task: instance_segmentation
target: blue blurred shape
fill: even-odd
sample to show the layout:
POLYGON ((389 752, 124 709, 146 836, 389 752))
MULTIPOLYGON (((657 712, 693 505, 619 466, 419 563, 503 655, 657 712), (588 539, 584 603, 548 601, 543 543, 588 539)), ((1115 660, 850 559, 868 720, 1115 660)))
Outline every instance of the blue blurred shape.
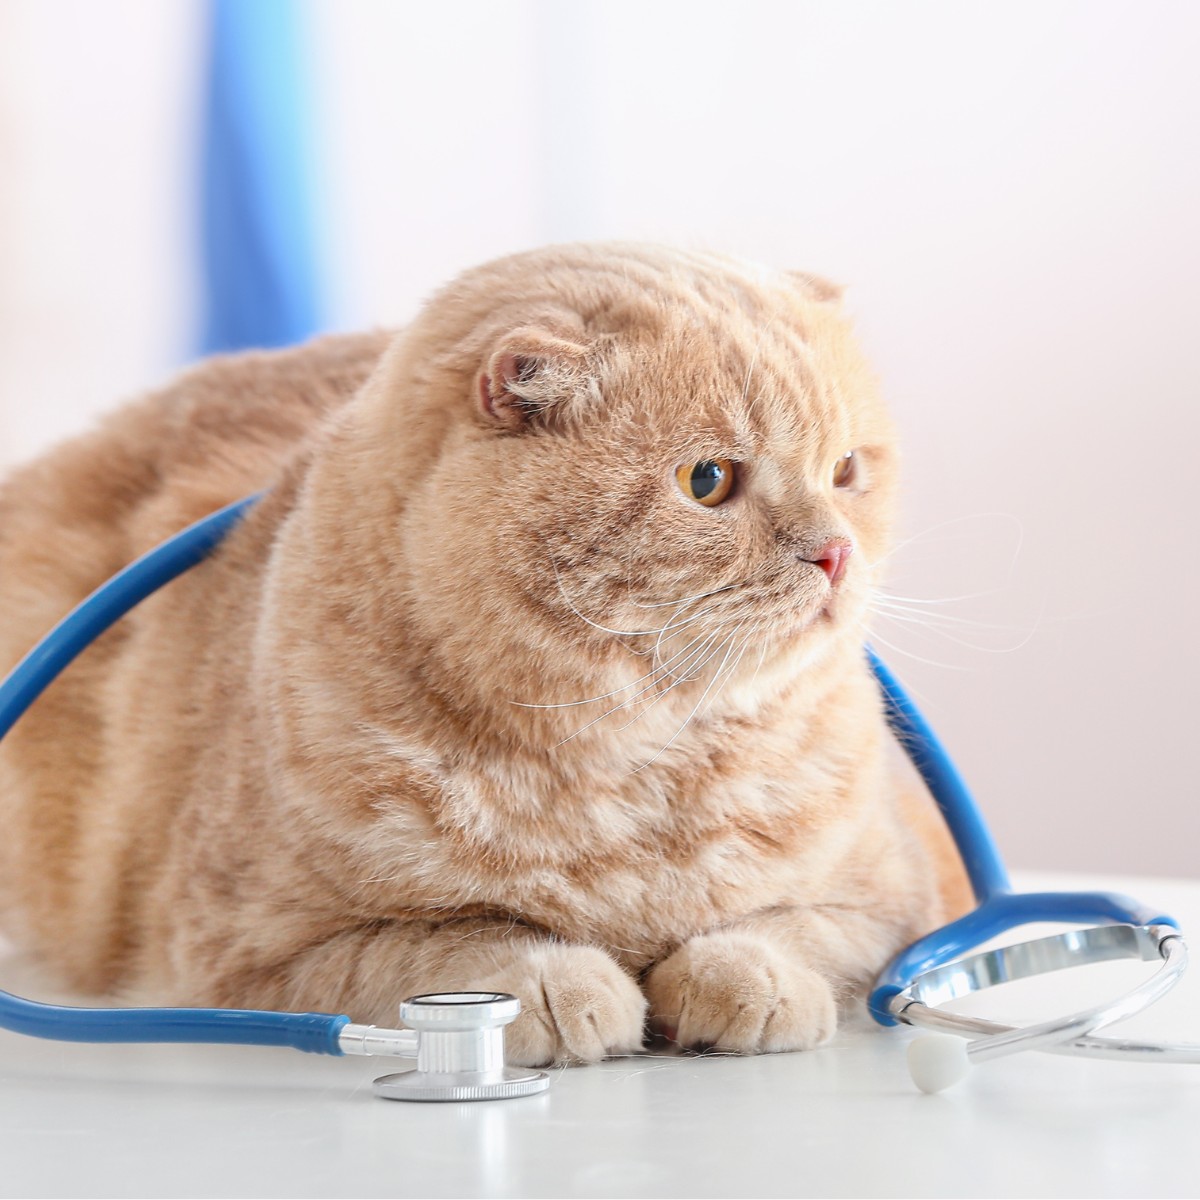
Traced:
POLYGON ((202 352, 207 353, 253 347, 276 347, 305 340, 321 325, 316 237, 306 93, 302 6, 294 0, 209 0, 211 34, 203 143, 202 245, 204 294, 202 352))

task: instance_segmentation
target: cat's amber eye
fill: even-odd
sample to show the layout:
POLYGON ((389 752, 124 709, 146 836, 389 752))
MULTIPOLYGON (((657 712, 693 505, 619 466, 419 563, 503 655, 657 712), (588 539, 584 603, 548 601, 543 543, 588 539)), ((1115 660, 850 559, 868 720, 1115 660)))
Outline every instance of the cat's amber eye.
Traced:
POLYGON ((735 467, 733 461, 726 459, 711 459, 683 465, 676 470, 676 477, 680 488, 687 497, 706 507, 714 507, 729 497, 733 488, 735 477, 735 467))
POLYGON ((833 469, 832 480, 835 487, 848 487, 854 483, 857 475, 857 467, 854 452, 851 451, 838 459, 833 469))

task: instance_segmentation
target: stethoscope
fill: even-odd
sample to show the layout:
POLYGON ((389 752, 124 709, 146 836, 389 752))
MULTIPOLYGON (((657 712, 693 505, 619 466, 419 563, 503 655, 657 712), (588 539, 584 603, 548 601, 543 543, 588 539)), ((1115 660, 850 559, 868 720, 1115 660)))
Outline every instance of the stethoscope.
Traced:
MULTIPOLYGON (((1173 919, 1115 893, 1013 893, 994 842, 962 779, 913 702, 875 653, 866 651, 883 693, 890 725, 932 793, 958 846, 977 901, 977 909, 913 943, 886 966, 869 997, 870 1014, 882 1025, 909 1024, 935 1031, 909 1044, 909 1071, 924 1092, 939 1091, 963 1077, 970 1064, 1028 1049, 1139 1061, 1200 1062, 1200 1045, 1151 1043, 1095 1037, 1095 1032, 1147 1008, 1179 981, 1187 965, 1187 949, 1173 919), (1148 980, 1106 1004, 1019 1029, 947 1011, 941 1005, 997 984, 1121 957, 1161 963, 1148 980), (1041 921, 1093 926, 970 954, 1009 930, 1041 921)), ((389 1099, 457 1101, 519 1097, 546 1090, 550 1078, 544 1073, 505 1065, 504 1028, 520 1011, 518 998, 500 993, 443 993, 412 997, 399 1005, 400 1029, 353 1024, 345 1015, 216 1009, 95 1009, 38 1004, 0 991, 0 1027, 33 1036, 80 1042, 168 1042, 276 1045, 310 1052, 416 1058, 416 1067, 375 1080, 376 1094, 389 1099)), ((0 739, 76 655, 140 601, 205 558, 261 497, 258 493, 209 515, 151 550, 97 589, 38 643, 0 684, 0 739)))

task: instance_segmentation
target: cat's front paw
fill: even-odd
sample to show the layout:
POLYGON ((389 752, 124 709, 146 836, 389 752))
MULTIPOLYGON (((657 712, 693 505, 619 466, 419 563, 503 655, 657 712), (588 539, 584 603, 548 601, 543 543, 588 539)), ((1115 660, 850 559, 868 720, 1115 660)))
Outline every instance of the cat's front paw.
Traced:
POLYGON ((643 1044, 646 1002, 634 980, 603 951, 595 947, 552 944, 522 946, 514 962, 486 981, 487 987, 519 996, 523 1011, 506 1031, 506 1056, 512 1064, 524 1066, 591 1063, 610 1055, 636 1052, 643 1044))
POLYGON ((836 998, 828 981, 811 969, 789 959, 758 938, 733 932, 697 936, 653 968, 645 982, 653 1027, 686 1048, 711 1048, 734 1053, 766 1053, 810 1049, 830 1039, 837 1026, 836 998))

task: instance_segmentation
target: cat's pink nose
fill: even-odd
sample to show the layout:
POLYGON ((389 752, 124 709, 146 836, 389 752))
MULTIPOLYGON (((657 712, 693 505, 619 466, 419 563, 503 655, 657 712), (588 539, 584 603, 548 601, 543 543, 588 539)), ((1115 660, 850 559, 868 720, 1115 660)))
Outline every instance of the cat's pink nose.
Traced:
POLYGON ((834 538, 821 547, 809 558, 805 560, 818 566, 826 573, 831 585, 836 585, 844 575, 848 559, 853 550, 853 543, 848 538, 834 538))

